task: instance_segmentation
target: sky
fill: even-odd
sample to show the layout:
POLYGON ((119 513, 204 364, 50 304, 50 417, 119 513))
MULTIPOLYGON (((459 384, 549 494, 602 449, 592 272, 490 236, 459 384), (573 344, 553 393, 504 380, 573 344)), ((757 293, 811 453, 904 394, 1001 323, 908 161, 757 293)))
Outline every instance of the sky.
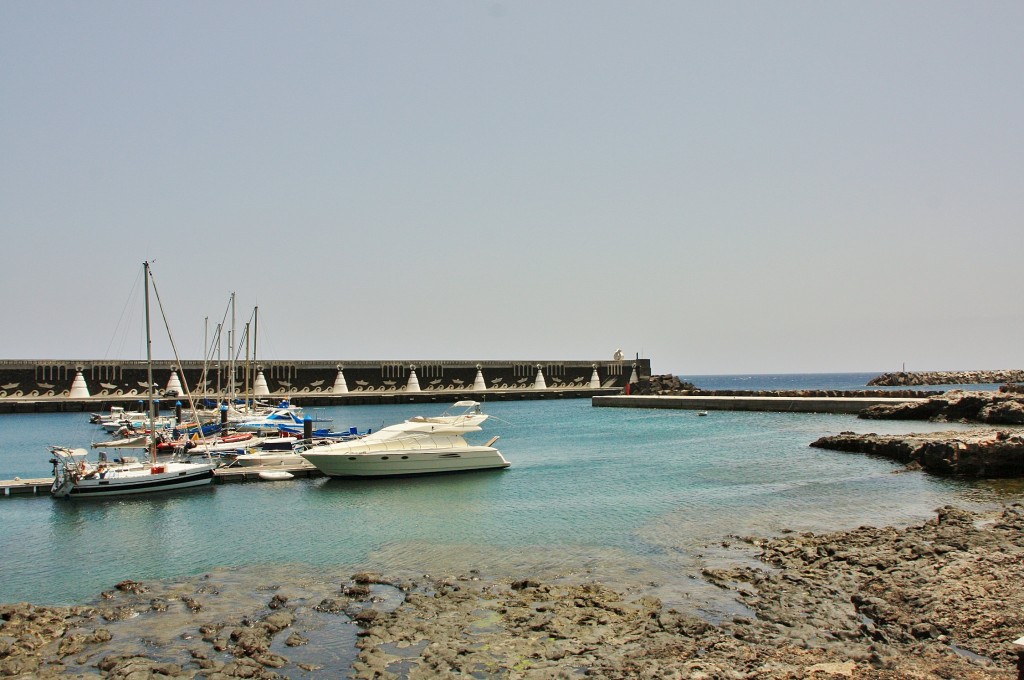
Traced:
MULTIPOLYGON (((527 0, 168 2, 10 0, 0 4, 0 316, 0 359, 107 359, 144 357, 139 328, 125 328, 143 261, 150 261, 180 357, 200 358, 234 291, 239 325, 259 306, 258 343, 262 355, 276 360, 610 360, 616 349, 650 359, 654 373, 711 374, 1024 368, 1024 305, 1017 259, 1024 251, 1024 2, 742 2, 527 0)), ((157 358, 171 357, 166 341, 153 340, 157 358)))

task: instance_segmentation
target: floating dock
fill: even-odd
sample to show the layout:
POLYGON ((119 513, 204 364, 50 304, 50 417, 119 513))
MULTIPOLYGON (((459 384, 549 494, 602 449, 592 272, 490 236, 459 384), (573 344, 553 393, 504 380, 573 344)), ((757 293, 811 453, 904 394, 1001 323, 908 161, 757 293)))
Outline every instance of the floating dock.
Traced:
POLYGON ((889 405, 927 401, 926 397, 841 397, 745 396, 678 395, 609 395, 592 397, 592 406, 599 407, 677 409, 700 411, 754 411, 820 413, 855 414, 875 405, 889 405))
MULTIPOLYGON (((260 472, 287 472, 298 478, 320 477, 324 475, 318 469, 311 465, 283 466, 226 466, 214 470, 214 484, 219 484, 232 482, 267 481, 260 477, 260 472)), ((53 478, 46 478, 24 479, 17 478, 13 480, 0 480, 0 495, 7 497, 13 496, 36 495, 49 496, 49 490, 53 482, 53 478)))

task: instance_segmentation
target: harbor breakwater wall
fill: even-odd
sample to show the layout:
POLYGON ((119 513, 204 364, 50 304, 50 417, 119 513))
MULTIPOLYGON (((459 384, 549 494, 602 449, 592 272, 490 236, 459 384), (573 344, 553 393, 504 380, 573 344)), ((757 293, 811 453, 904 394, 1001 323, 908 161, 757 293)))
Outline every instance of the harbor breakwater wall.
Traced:
MULTIPOLYGON (((164 360, 153 361, 153 383, 166 406, 185 395, 185 385, 196 398, 211 398, 233 392, 241 397, 245 392, 264 399, 288 399, 298 404, 325 405, 337 403, 378 403, 457 400, 472 395, 493 399, 553 396, 584 397, 621 391, 630 383, 650 378, 650 359, 615 360, 545 360, 483 361, 461 360, 350 361, 329 360, 277 361, 261 360, 258 364, 210 365, 198 360, 177 362, 164 360)), ((146 398, 148 389, 146 361, 116 360, 4 360, 0 362, 0 412, 78 410, 96 410, 97 402, 119 404, 146 398)))
POLYGON ((1002 370, 946 371, 929 371, 884 373, 870 380, 867 386, 904 386, 927 385, 971 385, 1020 383, 1024 382, 1024 371, 1015 369, 1002 370))

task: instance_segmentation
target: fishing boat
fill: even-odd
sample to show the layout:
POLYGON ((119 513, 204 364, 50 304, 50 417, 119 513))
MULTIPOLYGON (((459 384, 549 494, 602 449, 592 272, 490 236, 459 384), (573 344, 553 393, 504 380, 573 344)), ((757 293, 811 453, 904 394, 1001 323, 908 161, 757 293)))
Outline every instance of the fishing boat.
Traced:
MULTIPOLYGON (((54 481, 51 487, 53 497, 70 498, 97 498, 183 489, 210 484, 213 478, 213 470, 218 466, 207 457, 204 461, 195 461, 182 449, 176 449, 168 460, 157 460, 158 435, 151 428, 148 439, 149 460, 144 462, 128 455, 109 460, 102 452, 98 461, 87 462, 85 449, 74 449, 63 446, 51 446, 54 481)), ((149 423, 157 422, 153 385, 152 344, 150 330, 150 312, 149 291, 151 275, 149 261, 143 264, 148 385, 149 423)))
POLYGON ((492 444, 499 438, 494 437, 484 445, 473 445, 466 440, 465 435, 482 431, 481 424, 490 416, 482 413, 479 402, 466 400, 457 402, 440 416, 434 417, 417 416, 357 439, 306 448, 298 453, 322 472, 330 477, 363 477, 413 475, 508 468, 510 464, 492 444))

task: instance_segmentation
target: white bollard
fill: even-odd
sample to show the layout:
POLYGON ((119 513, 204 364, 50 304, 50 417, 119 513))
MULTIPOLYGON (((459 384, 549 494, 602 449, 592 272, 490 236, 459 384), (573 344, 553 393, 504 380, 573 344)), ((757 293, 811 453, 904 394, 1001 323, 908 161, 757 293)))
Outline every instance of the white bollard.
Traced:
POLYGON ((347 385, 342 366, 338 366, 337 370, 338 370, 336 379, 332 388, 332 393, 346 393, 349 391, 347 385))
POLYGON ((253 392, 254 396, 269 396, 270 392, 268 384, 262 370, 259 370, 254 380, 253 392))
POLYGON ((420 392, 420 386, 416 375, 414 366, 410 366, 410 372, 408 382, 406 386, 406 392, 420 392))

